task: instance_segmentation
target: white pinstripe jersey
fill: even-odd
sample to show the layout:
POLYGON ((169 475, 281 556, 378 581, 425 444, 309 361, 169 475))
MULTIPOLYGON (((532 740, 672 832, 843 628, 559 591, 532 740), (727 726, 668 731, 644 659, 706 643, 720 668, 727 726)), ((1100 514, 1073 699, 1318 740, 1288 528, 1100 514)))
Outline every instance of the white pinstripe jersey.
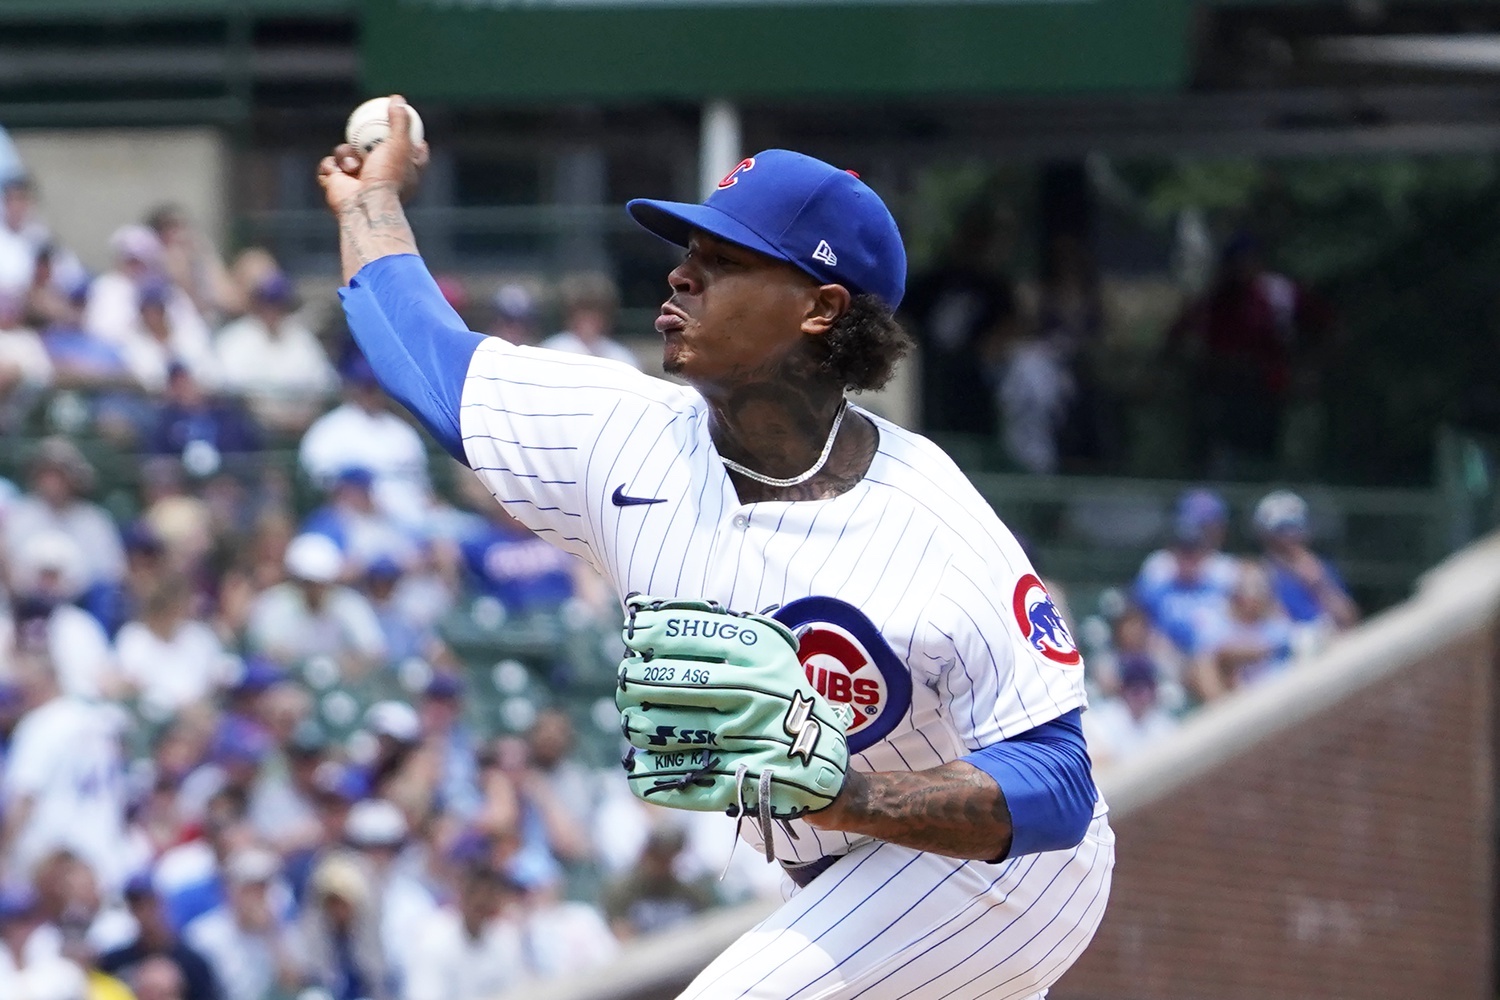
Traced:
MULTIPOLYGON (((812 680, 831 700, 851 702, 858 714, 849 735, 852 765, 861 770, 922 770, 1026 731, 1085 704, 1082 665, 1071 636, 1014 538, 950 459, 928 440, 860 409, 879 431, 879 448, 862 482, 830 500, 741 504, 708 432, 708 405, 697 392, 606 361, 511 345, 491 337, 474 353, 463 389, 460 424, 469 463, 507 510, 530 528, 593 565, 618 592, 716 600, 737 610, 781 606, 776 615, 801 634, 801 656, 812 680)), ((776 855, 791 864, 846 852, 862 838, 796 824, 797 840, 777 833, 776 855)), ((747 839, 759 838, 754 823, 740 825, 747 839)))

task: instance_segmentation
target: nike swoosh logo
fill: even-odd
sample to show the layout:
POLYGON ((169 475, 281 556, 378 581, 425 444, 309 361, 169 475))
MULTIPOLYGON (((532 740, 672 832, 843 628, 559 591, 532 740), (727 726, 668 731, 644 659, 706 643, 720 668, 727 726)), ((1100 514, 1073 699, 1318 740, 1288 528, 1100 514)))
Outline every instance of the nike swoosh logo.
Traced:
POLYGON ((652 498, 629 496, 624 493, 624 484, 620 484, 614 491, 611 498, 613 504, 618 507, 655 504, 665 502, 667 498, 652 498))

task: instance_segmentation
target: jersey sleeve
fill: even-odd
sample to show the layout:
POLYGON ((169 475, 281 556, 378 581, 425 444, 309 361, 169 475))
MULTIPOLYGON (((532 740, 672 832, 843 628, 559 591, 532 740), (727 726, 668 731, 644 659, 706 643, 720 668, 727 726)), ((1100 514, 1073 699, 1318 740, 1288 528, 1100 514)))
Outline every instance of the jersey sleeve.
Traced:
POLYGON ((974 751, 1017 736, 1086 705, 1082 663, 1067 626, 1043 584, 1027 564, 1019 563, 1010 570, 993 571, 975 561, 954 562, 950 564, 927 610, 930 658, 937 664, 936 685, 946 715, 967 750, 974 751))
POLYGON ((649 445, 638 438, 642 428, 670 423, 672 412, 686 402, 685 390, 616 362, 533 347, 517 347, 489 337, 474 354, 461 401, 460 422, 468 464, 511 515, 546 540, 598 566, 601 541, 598 519, 608 503, 600 494, 609 487, 603 478, 626 451, 649 445))

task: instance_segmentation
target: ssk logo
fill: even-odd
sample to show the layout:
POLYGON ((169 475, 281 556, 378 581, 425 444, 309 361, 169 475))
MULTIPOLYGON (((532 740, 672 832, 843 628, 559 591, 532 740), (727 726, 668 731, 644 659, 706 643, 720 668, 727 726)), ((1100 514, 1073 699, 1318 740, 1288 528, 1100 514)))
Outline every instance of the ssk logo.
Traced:
POLYGON ((665 634, 670 637, 720 638, 726 640, 738 639, 743 646, 754 646, 758 640, 757 634, 750 628, 737 625, 730 622, 711 619, 686 619, 668 618, 665 634))
POLYGON ((647 734, 648 743, 653 746, 665 746, 672 744, 713 746, 717 745, 717 735, 712 730, 698 729, 681 729, 670 726, 658 726, 655 734, 647 734))
POLYGON ((783 722, 784 731, 793 741, 788 751, 788 756, 793 759, 800 759, 804 765, 809 765, 821 734, 821 724, 811 717, 815 701, 804 696, 799 692, 795 692, 783 722))

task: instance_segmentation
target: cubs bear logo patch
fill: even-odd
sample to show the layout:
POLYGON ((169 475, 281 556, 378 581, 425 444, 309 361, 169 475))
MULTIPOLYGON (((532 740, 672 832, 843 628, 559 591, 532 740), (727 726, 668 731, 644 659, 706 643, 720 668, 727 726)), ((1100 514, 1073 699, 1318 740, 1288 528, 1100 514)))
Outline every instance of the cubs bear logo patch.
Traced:
POLYGON ((1018 581, 1013 597, 1013 611, 1022 635, 1038 653, 1053 663, 1071 666, 1081 662, 1081 656, 1066 624, 1055 603, 1038 577, 1033 574, 1026 574, 1018 581))

